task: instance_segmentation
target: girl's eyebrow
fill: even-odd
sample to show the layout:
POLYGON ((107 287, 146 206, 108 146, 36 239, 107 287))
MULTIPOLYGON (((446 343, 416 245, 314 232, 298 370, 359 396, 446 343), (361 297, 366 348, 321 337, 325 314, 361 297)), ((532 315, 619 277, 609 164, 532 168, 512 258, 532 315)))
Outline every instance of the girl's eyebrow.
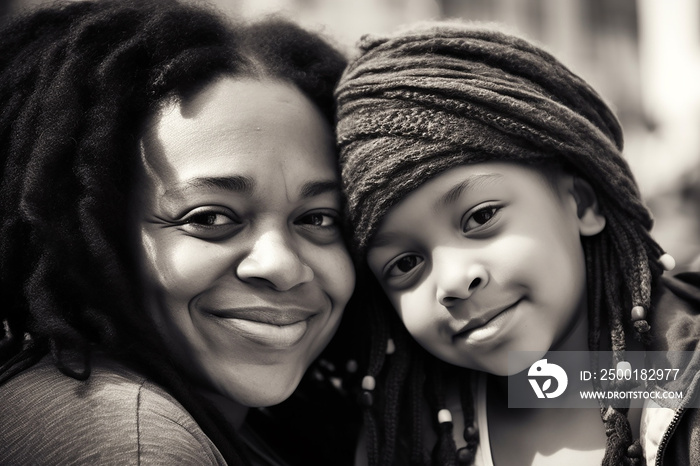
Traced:
POLYGON ((486 184, 494 184, 498 181, 502 180, 503 176, 499 174, 480 174, 476 175, 471 175, 456 184, 438 199, 435 204, 436 209, 444 208, 455 202, 462 194, 466 190, 471 190, 479 188, 486 184))
POLYGON ((388 245, 392 245, 396 243, 397 239, 400 235, 396 233, 392 232, 378 232, 372 240, 368 246, 367 251, 367 256, 374 250, 388 245))

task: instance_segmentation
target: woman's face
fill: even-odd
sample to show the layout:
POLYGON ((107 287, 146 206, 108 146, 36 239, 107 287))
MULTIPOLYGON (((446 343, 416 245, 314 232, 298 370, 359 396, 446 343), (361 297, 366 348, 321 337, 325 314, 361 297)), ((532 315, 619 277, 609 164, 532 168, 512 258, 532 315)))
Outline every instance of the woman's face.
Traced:
POLYGON ((140 264, 146 286, 146 307, 178 365, 201 387, 249 407, 280 403, 292 393, 309 364, 330 341, 354 286, 354 271, 340 233, 340 199, 332 132, 317 108, 293 86, 278 82, 225 78, 210 85, 185 102, 169 105, 152 120, 142 140, 142 174, 137 191, 138 244, 140 264))

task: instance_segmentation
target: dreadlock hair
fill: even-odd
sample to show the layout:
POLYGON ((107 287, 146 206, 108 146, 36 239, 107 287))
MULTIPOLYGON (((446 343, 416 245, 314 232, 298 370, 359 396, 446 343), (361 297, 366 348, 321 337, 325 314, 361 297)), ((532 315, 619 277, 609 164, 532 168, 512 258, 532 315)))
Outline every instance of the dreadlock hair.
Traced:
POLYGON ((331 124, 334 118, 333 90, 346 63, 342 55, 321 38, 281 19, 272 19, 252 25, 234 25, 212 10, 175 0, 104 0, 56 3, 7 21, 0 35, 0 225, 0 384, 50 353, 60 372, 80 380, 90 377, 90 354, 96 349, 144 370, 173 394, 194 417, 231 465, 242 460, 221 417, 191 392, 175 365, 169 361, 152 323, 143 317, 140 286, 132 277, 138 276, 128 230, 128 208, 139 160, 139 140, 147 120, 166 99, 177 98, 223 75, 275 79, 294 84, 318 107, 331 124))
MULTIPOLYGON (((600 350, 605 339, 600 330, 607 326, 615 364, 625 360, 626 335, 631 328, 643 344, 649 341, 647 314, 652 311, 652 290, 664 267, 659 262, 663 252, 649 234, 653 221, 642 202, 633 175, 621 154, 623 146, 622 130, 614 114, 591 87, 548 53, 519 37, 460 23, 427 23, 387 36, 364 36, 359 43, 359 56, 348 66, 337 89, 338 111, 337 127, 343 184, 347 196, 349 220, 354 229, 354 251, 358 258, 358 277, 372 274, 364 262, 365 252, 386 213, 409 193, 441 173, 459 165, 495 161, 525 164, 545 171, 557 166, 588 181, 596 193, 600 209, 608 224, 599 235, 581 238, 586 260, 589 313, 589 349, 600 350)), ((448 370, 454 375, 455 368, 439 365, 434 357, 424 354, 425 367, 391 371, 399 352, 387 357, 382 349, 389 334, 397 347, 409 337, 386 299, 377 298, 370 307, 373 343, 367 375, 382 388, 373 392, 374 383, 363 384, 363 389, 377 400, 365 397, 368 446, 370 464, 392 464, 395 460, 395 425, 413 425, 410 464, 429 463, 420 445, 420 388, 427 379, 440 380, 448 370), (387 400, 403 396, 399 404, 378 399, 384 393, 387 400), (410 412, 407 422, 399 418, 410 412), (407 385, 409 394, 400 392, 407 385)), ((603 465, 639 464, 641 453, 638 441, 634 442, 624 408, 615 409, 603 400, 600 413, 608 436, 603 465)), ((472 425, 474 417, 468 373, 461 387, 468 449, 456 455, 449 418, 436 427, 439 437, 433 456, 434 464, 470 464, 479 437, 472 425)), ((435 412, 443 408, 440 382, 424 387, 435 412)), ((418 346, 402 344, 414 359, 416 353, 425 353, 418 346)), ((364 285, 369 293, 382 293, 378 285, 364 285)))

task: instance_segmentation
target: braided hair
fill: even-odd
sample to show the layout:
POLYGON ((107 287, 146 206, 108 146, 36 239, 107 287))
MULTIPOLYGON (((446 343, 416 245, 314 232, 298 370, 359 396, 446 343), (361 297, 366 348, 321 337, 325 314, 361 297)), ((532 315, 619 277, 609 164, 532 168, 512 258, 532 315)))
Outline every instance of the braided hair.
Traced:
POLYGON ((231 465, 240 461, 235 439, 230 438, 222 418, 191 392, 160 343, 153 323, 143 317, 140 285, 131 277, 136 277, 134 249, 128 234, 128 204, 139 162, 139 140, 145 124, 163 102, 183 95, 223 75, 273 78, 295 85, 315 104, 331 124, 335 115, 332 91, 346 63, 342 55, 322 39, 280 18, 249 25, 233 25, 213 10, 174 0, 104 0, 55 3, 7 21, 0 32, 0 269, 0 384, 49 354, 60 371, 79 380, 90 376, 90 354, 97 349, 139 368, 170 390, 194 417, 231 465))
MULTIPOLYGON (((659 261, 663 252, 649 234, 653 221, 641 199, 634 177, 621 154, 623 146, 622 128, 611 110, 588 84, 545 51, 518 37, 460 23, 428 23, 388 36, 366 36, 359 42, 360 54, 347 68, 336 91, 338 102, 338 135, 343 183, 347 198, 349 219, 354 229, 354 250, 360 264, 357 276, 372 275, 363 260, 365 253, 385 214, 408 194, 441 173, 459 165, 495 161, 523 164, 545 170, 558 166, 588 181, 596 192, 601 214, 607 219, 606 227, 599 235, 581 238, 586 264, 589 311, 589 349, 601 350, 605 338, 600 331, 607 325, 615 365, 624 360, 628 330, 644 343, 649 341, 647 314, 653 311, 652 290, 663 269, 659 261)), ((364 395, 370 464, 393 464, 396 445, 395 425, 412 425, 411 465, 427 463, 420 441, 420 410, 414 408, 425 389, 435 412, 445 408, 440 380, 448 372, 455 376, 455 368, 439 365, 434 357, 424 353, 425 366, 391 372, 399 354, 385 355, 386 335, 415 354, 424 351, 407 343, 407 332, 393 312, 387 299, 375 298, 370 308, 373 340, 365 393, 404 400, 399 404, 364 395), (410 421, 402 423, 398 416, 410 413, 410 421), (371 390, 375 380, 382 390, 371 390), (376 426, 381 415, 383 432, 376 426)), ((432 460, 436 464, 470 464, 479 438, 473 426, 470 373, 460 368, 467 446, 456 455, 449 418, 435 428, 439 437, 432 460)), ((615 408, 601 401, 601 414, 607 436, 604 465, 639 464, 642 449, 633 440, 625 408, 615 408)), ((369 293, 381 293, 378 284, 368 284, 369 293)))

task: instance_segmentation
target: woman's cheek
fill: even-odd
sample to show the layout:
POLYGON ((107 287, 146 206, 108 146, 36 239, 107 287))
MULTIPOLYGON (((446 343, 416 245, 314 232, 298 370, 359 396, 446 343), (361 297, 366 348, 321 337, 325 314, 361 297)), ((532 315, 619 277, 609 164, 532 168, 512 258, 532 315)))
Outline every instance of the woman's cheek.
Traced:
POLYGON ((193 237, 179 235, 174 232, 165 232, 161 231, 159 235, 148 235, 144 237, 144 248, 150 276, 158 287, 173 297, 180 295, 184 298, 189 297, 198 292, 207 284, 211 283, 212 277, 221 273, 224 268, 225 251, 220 247, 193 237))
POLYGON ((304 262, 311 267, 316 278, 324 289, 323 291, 330 297, 335 307, 340 306, 344 308, 351 296, 354 290, 356 277, 354 267, 351 259, 344 244, 340 243, 335 245, 328 245, 315 250, 309 249, 304 252, 304 262))

